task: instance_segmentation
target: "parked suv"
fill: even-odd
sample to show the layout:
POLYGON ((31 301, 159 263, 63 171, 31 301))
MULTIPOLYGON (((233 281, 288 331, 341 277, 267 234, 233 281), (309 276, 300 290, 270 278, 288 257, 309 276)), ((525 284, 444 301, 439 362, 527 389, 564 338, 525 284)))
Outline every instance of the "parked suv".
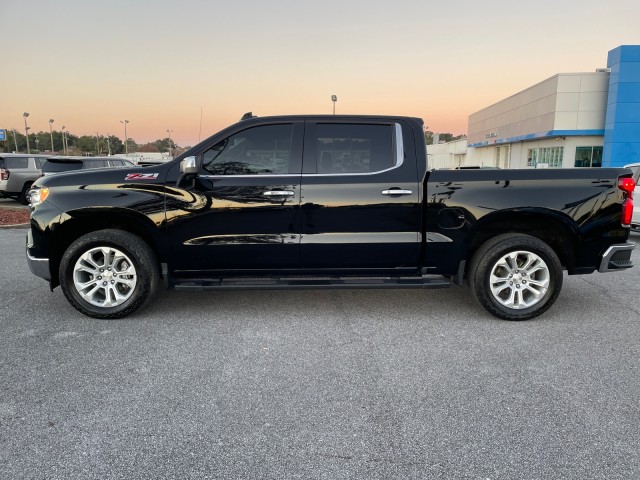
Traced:
POLYGON ((16 198, 20 203, 27 204, 27 194, 33 182, 42 175, 41 170, 43 165, 47 158, 41 155, 23 154, 14 154, 0 153, 0 197, 11 197, 16 198))
POLYGON ((42 174, 47 175, 76 170, 103 168, 121 168, 134 166, 134 164, 128 160, 112 157, 49 157, 42 167, 42 174))

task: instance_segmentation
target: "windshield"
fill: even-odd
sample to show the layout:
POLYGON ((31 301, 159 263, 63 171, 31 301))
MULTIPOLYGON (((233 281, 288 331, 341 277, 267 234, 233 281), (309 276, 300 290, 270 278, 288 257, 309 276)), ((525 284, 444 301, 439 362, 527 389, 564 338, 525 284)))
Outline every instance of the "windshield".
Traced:
POLYGON ((60 161, 49 159, 44 164, 42 167, 42 173, 55 173, 76 170, 82 169, 82 161, 79 160, 75 161, 60 161))

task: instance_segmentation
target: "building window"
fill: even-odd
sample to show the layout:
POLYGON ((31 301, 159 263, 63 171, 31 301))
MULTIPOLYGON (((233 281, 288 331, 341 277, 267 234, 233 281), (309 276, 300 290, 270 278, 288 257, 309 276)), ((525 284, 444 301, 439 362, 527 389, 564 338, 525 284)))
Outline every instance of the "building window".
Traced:
POLYGON ((576 147, 575 167, 601 167, 602 163, 603 146, 594 146, 592 147, 576 147))
POLYGON ((550 147, 546 148, 539 148, 539 154, 538 163, 544 163, 551 167, 557 168, 562 167, 563 153, 564 147, 550 147))
POLYGON ((563 163, 563 157, 564 147, 541 147, 543 148, 532 149, 528 149, 527 166, 536 168, 538 164, 544 164, 552 168, 561 168, 563 163))

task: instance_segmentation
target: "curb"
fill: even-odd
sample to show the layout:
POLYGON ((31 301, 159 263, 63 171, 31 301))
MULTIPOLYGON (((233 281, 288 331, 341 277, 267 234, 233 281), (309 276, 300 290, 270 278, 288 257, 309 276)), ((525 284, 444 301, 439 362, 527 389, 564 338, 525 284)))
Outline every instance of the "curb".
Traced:
POLYGON ((4 225, 0 225, 0 229, 25 229, 29 228, 30 223, 25 223, 21 224, 16 224, 4 225))

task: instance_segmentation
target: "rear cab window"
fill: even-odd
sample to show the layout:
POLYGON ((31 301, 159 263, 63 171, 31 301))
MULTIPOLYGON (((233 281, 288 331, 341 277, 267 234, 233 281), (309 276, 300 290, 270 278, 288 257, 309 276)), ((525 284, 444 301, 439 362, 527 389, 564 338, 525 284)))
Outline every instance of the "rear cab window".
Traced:
POLYGON ((331 175, 369 175, 393 170, 402 165, 404 157, 402 129, 401 124, 381 123, 358 124, 342 123, 317 122, 308 124, 305 134, 305 143, 306 161, 304 167, 304 174, 331 175))
POLYGON ((316 154, 317 174, 372 173, 389 169, 393 167, 395 163, 393 152, 393 129, 391 125, 361 125, 339 124, 316 124, 316 154))

